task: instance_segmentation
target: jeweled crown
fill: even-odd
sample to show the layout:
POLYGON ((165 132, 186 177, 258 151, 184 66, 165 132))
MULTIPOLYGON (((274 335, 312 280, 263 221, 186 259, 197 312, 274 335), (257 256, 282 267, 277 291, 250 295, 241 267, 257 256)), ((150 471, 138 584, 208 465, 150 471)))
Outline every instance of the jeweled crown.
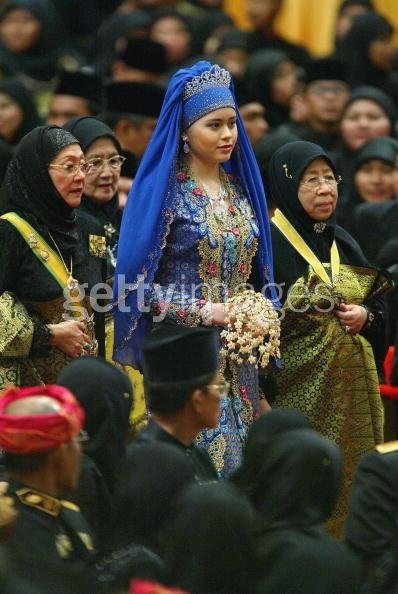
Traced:
POLYGON ((183 100, 185 100, 201 91, 214 86, 224 86, 229 88, 231 80, 231 77, 228 71, 222 68, 218 65, 214 65, 209 71, 205 71, 201 74, 196 76, 190 81, 186 83, 183 93, 183 100))

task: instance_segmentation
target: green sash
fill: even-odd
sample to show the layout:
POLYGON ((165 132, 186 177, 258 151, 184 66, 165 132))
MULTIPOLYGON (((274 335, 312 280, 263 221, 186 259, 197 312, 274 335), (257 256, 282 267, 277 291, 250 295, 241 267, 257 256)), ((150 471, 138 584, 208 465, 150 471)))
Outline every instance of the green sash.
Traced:
MULTIPOLYGON (((37 258, 46 268, 63 290, 67 287, 70 272, 66 270, 64 264, 58 255, 29 223, 14 212, 8 212, 0 217, 11 223, 19 232, 31 249, 33 253, 37 258)), ((73 297, 73 290, 68 289, 72 305, 81 305, 81 301, 73 297)))

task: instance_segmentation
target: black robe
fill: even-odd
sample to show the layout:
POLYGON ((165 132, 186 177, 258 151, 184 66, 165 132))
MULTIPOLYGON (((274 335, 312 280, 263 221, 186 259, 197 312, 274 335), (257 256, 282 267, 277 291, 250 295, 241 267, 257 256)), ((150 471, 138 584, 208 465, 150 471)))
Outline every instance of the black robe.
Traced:
POLYGON ((193 467, 196 479, 202 481, 217 480, 218 476, 215 468, 207 451, 194 443, 189 446, 187 446, 166 431, 155 421, 151 419, 146 428, 141 431, 133 443, 129 446, 128 451, 142 444, 150 442, 164 442, 172 445, 176 447, 188 457, 193 467))

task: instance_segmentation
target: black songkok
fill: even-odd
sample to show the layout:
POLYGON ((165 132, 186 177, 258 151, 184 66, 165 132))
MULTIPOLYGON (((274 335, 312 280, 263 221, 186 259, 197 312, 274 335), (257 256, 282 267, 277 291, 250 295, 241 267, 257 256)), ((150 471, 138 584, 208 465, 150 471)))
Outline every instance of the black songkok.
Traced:
POLYGON ((218 333, 212 328, 182 326, 161 324, 144 339, 142 346, 143 369, 145 379, 150 385, 159 384, 169 384, 191 382, 204 376, 214 374, 218 368, 219 358, 219 346, 218 333))
POLYGON ((99 77, 91 73, 80 71, 71 72, 69 71, 61 71, 59 75, 58 82, 54 92, 55 95, 68 95, 81 97, 91 102, 100 104, 102 92, 101 87, 101 81, 99 77))
POLYGON ((128 67, 156 74, 163 74, 167 68, 167 55, 165 46, 157 42, 143 38, 132 38, 128 43, 124 50, 120 53, 119 57, 128 67))
POLYGON ((130 114, 158 118, 160 113, 165 95, 165 89, 159 85, 150 83, 136 82, 113 82, 106 86, 106 112, 111 113, 130 114))
POLYGON ((346 82, 348 85, 348 81, 344 66, 341 61, 333 58, 322 58, 318 59, 313 59, 308 62, 306 66, 305 81, 306 85, 319 80, 336 80, 346 82))

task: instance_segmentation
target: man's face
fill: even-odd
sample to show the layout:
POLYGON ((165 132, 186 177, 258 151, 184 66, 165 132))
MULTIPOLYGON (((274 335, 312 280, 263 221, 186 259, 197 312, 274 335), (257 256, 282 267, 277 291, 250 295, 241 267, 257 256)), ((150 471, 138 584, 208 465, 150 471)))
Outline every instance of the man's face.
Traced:
POLYGON ((67 491, 73 491, 77 489, 80 470, 81 455, 82 451, 78 438, 73 438, 67 443, 59 447, 58 464, 59 475, 58 478, 58 491, 61 493, 67 491))
POLYGON ((115 133, 123 149, 132 152, 139 160, 142 156, 150 140, 157 123, 157 118, 143 117, 139 123, 127 120, 122 120, 119 124, 115 126, 115 133))
POLYGON ((307 87, 304 96, 307 105, 308 113, 308 118, 310 122, 326 124, 337 124, 341 119, 344 107, 348 99, 349 93, 349 88, 343 81, 335 80, 320 80, 310 83, 307 87))
POLYGON ((194 406, 197 419, 202 428, 216 428, 218 424, 221 411, 221 400, 224 395, 223 393, 225 382, 221 375, 217 372, 213 377, 210 383, 203 389, 196 391, 194 397, 194 406))
POLYGON ((82 97, 61 94, 59 95, 54 95, 50 102, 48 114, 46 120, 46 125, 56 125, 61 127, 71 118, 79 116, 88 116, 92 115, 88 101, 82 97))
POLYGON ((246 131, 252 145, 255 146, 263 139, 269 127, 265 117, 265 109, 259 102, 253 102, 242 105, 239 109, 246 131))

